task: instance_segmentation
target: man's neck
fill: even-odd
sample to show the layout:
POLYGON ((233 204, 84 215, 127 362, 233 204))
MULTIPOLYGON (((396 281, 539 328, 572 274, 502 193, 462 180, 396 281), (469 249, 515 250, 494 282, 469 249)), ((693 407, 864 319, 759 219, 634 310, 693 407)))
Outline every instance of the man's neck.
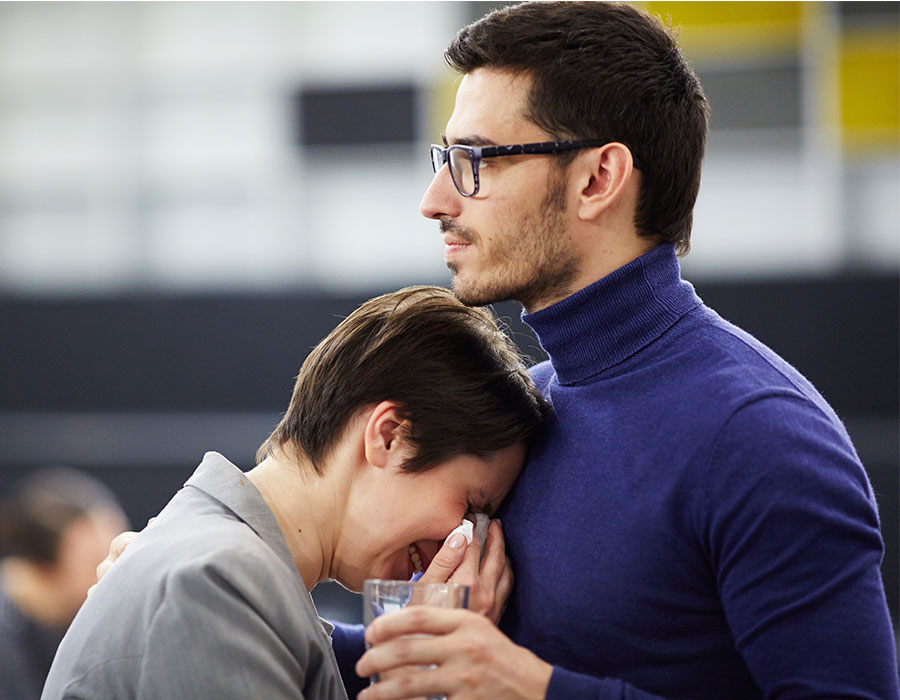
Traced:
POLYGON ((627 238, 624 243, 618 243, 614 246, 608 246, 598 245, 596 250, 587 255, 567 287, 566 293, 549 298, 542 299, 525 306, 526 313, 534 313, 557 303, 600 280, 643 255, 658 244, 651 239, 634 235, 627 238))
POLYGON ((0 565, 0 586, 6 594, 20 609, 28 617, 43 625, 64 629, 71 621, 75 613, 71 604, 53 583, 53 565, 35 563, 19 557, 6 557, 0 565))

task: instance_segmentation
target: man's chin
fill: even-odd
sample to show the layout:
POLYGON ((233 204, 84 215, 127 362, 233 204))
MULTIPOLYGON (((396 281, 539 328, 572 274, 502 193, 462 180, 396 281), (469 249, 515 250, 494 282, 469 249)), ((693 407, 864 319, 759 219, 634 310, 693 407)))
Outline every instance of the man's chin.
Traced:
POLYGON ((482 306, 489 302, 482 301, 483 296, 475 286, 465 280, 458 272, 454 265, 451 269, 453 276, 451 282, 451 289, 460 302, 468 306, 482 306))
POLYGON ((451 289, 460 302, 468 306, 484 306, 514 299, 514 295, 504 292, 500 287, 480 286, 464 279, 460 274, 454 273, 451 283, 451 289))

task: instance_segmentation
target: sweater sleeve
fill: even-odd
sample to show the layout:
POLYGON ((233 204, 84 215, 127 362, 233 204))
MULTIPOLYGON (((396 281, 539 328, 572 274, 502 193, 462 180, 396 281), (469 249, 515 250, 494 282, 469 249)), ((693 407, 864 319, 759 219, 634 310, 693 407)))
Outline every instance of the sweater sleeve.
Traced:
POLYGON ((355 671, 355 664, 365 651, 364 626, 360 624, 355 625, 337 622, 332 622, 334 629, 332 633, 332 642, 335 655, 348 697, 352 699, 364 688, 368 686, 368 679, 360 678, 355 671))
POLYGON ((544 700, 667 700, 663 697, 640 690, 620 680, 604 678, 597 678, 577 673, 555 666, 551 678, 546 695, 544 700))
POLYGON ((898 699, 897 659, 880 571, 883 549, 875 501, 870 484, 842 425, 830 411, 798 396, 770 396, 751 401, 736 411, 721 431, 710 457, 704 537, 723 608, 738 649, 766 699, 791 700, 838 697, 872 700, 898 699))
MULTIPOLYGON (((545 700, 666 700, 665 698, 638 690, 621 681, 609 679, 599 679, 566 670, 559 667, 554 667, 553 673, 545 700)), ((364 626, 333 622, 335 628, 332 634, 334 650, 348 696, 352 700, 364 688, 368 686, 368 679, 362 679, 355 673, 354 666, 365 650, 364 633, 364 626)))

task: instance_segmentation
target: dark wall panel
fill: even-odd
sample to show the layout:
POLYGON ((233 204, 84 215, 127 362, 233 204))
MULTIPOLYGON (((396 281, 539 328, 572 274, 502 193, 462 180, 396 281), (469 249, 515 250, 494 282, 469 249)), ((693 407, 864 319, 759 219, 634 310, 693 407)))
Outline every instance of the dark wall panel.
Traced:
MULTIPOLYGON (((293 378, 309 350, 365 297, 294 296, 144 297, 89 299, 0 299, 0 364, 5 375, 0 395, 0 410, 269 410, 286 404, 293 378)), ((706 283, 697 286, 699 295, 722 315, 758 337, 800 369, 842 414, 897 414, 900 389, 898 322, 900 315, 900 285, 896 277, 742 284, 706 283)), ((520 323, 517 304, 499 304, 495 310, 508 321, 518 342, 534 360, 544 356, 529 330, 520 323)))
POLYGON ((330 88, 305 87, 298 92, 295 99, 299 143, 305 146, 327 146, 338 145, 410 143, 416 139, 416 126, 419 121, 417 107, 417 89, 411 84, 330 88))
POLYGON ((92 300, 0 300, 0 327, 7 329, 7 341, 0 344, 0 365, 6 375, 0 399, 0 410, 52 410, 79 411, 104 410, 239 410, 272 409, 288 402, 293 379, 308 351, 362 300, 310 297, 195 297, 185 298, 136 297, 92 300))
MULTIPOLYGON (((23 470, 50 461, 65 462, 94 472, 120 496, 133 523, 141 525, 162 506, 198 464, 205 449, 220 450, 245 469, 252 466, 255 450, 287 406, 295 375, 309 350, 364 299, 317 295, 282 296, 131 297, 87 299, 0 298, 0 492, 23 470)), ((897 276, 877 277, 836 276, 830 279, 698 284, 698 293, 721 314, 764 341, 807 376, 841 414, 870 475, 879 503, 887 549, 882 571, 896 625, 900 581, 900 504, 900 409, 900 280, 897 276)), ((545 357, 536 340, 519 319, 519 306, 508 302, 496 306, 522 350, 536 361, 545 357)))

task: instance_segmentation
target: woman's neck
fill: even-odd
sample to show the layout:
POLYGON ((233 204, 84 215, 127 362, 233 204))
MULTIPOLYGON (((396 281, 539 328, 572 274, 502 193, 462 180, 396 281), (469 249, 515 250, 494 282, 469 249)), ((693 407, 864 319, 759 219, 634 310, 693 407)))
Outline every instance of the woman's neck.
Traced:
POLYGON ((323 474, 318 474, 308 460, 291 458, 282 451, 275 456, 269 456, 247 474, 275 516, 296 566, 309 591, 319 582, 329 578, 337 535, 338 525, 342 520, 343 502, 340 473, 333 463, 323 467, 323 474))

